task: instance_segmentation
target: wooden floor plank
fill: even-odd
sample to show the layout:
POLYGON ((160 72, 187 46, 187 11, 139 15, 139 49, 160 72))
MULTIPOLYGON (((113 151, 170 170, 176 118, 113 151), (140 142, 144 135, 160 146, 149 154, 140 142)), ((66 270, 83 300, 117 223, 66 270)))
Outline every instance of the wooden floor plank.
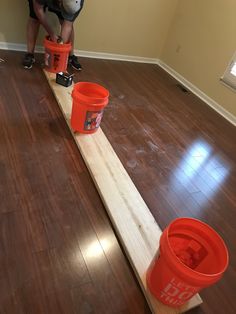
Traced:
MULTIPOLYGON (((148 208, 114 151, 106 137, 100 128, 95 134, 91 135, 74 134, 74 138, 85 161, 102 199, 113 224, 125 249, 127 255, 135 272, 148 301, 154 313, 178 313, 183 312, 201 304, 201 300, 198 295, 194 297, 184 306, 180 309, 174 310, 163 305, 152 297, 146 286, 145 274, 147 269, 157 250, 161 231, 148 208)), ((71 93, 73 86, 65 88, 55 83, 55 75, 45 72, 46 76, 67 121, 70 127, 70 119, 72 104, 71 93)))

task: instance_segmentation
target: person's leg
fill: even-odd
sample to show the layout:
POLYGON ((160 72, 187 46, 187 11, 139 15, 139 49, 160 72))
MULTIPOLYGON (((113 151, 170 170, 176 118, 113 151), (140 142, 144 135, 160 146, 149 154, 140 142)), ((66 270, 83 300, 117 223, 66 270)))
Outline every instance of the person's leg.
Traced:
POLYGON ((28 0, 29 8, 29 17, 27 23, 26 33, 27 41, 27 52, 24 57, 22 64, 23 64, 24 68, 29 69, 31 69, 33 64, 35 63, 34 52, 40 24, 34 11, 33 5, 33 1, 32 0, 28 0))
MULTIPOLYGON (((82 69, 81 65, 78 60, 78 57, 74 55, 74 28, 72 24, 72 31, 70 37, 70 41, 72 45, 72 49, 71 49, 69 58, 68 59, 68 64, 77 70, 81 70, 82 69)), ((69 21, 73 23, 80 13, 83 7, 84 1, 85 0, 81 0, 80 3, 80 8, 73 16, 69 21)), ((49 6, 49 11, 54 12, 58 17, 60 24, 62 25, 64 21, 64 18, 61 12, 53 9, 52 10, 49 6)))
MULTIPOLYGON (((82 70, 82 67, 80 63, 79 62, 78 57, 74 55, 74 39, 75 35, 74 31, 74 27, 72 26, 71 38, 70 38, 72 46, 72 47, 69 58, 69 65, 71 65, 74 69, 78 70, 82 70)), ((74 22, 75 20, 79 15, 83 7, 84 1, 85 0, 81 0, 80 4, 80 8, 76 14, 74 14, 74 16, 72 20, 74 22)))
POLYGON ((70 39, 72 47, 72 48, 70 52, 70 56, 74 55, 74 28, 72 25, 72 30, 70 39))
MULTIPOLYGON (((68 60, 68 65, 72 66, 74 69, 79 71, 82 70, 82 67, 80 63, 79 62, 78 57, 74 55, 74 28, 72 25, 72 31, 71 33, 70 40, 72 47, 68 60)), ((60 24, 61 25, 62 25, 64 21, 60 15, 58 15, 59 20, 60 24)))
POLYGON ((70 43, 71 41, 72 48, 70 52, 69 61, 68 59, 68 64, 74 68, 74 69, 78 71, 82 70, 82 67, 79 61, 77 56, 75 55, 74 54, 74 28, 72 25, 72 30, 70 38, 70 43))
POLYGON ((38 20, 33 18, 29 17, 27 24, 27 52, 33 54, 34 54, 34 51, 37 38, 39 30, 39 28, 40 24, 38 20))

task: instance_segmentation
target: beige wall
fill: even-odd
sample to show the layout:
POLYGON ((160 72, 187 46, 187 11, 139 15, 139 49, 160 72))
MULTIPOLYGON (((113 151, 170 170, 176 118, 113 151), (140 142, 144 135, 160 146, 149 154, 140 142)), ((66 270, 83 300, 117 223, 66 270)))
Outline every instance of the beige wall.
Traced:
POLYGON ((221 84, 219 80, 236 49, 236 38, 235 34, 236 28, 236 0, 180 0, 167 38, 165 47, 162 54, 161 59, 171 67, 217 102, 228 111, 236 116, 236 93, 221 84))
POLYGON ((77 28, 78 34, 78 40, 82 49, 90 51, 96 51, 130 55, 155 58, 160 55, 162 49, 175 7, 177 0, 121 0, 117 1, 113 0, 86 0, 86 7, 77 28))
MULTIPOLYGON (((85 0, 85 6, 75 24, 76 35, 75 46, 78 49, 91 51, 130 55, 155 58, 159 56, 164 44, 174 10, 177 3, 177 0, 113 0, 85 0)), ((0 41, 4 41, 18 43, 25 43, 25 26, 27 18, 27 0, 0 0, 0 41)), ((41 34, 39 44, 42 38, 41 34)))
POLYGON ((0 42, 12 42, 21 43, 24 41, 25 35, 25 23, 27 16, 25 10, 26 5, 26 1, 16 0, 11 1, 7 0, 0 0, 0 42))

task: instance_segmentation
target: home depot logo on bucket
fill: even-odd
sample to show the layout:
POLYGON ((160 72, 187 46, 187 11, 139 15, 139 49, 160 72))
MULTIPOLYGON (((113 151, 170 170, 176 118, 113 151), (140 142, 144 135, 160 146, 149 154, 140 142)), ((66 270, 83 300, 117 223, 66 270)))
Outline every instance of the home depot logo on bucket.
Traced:
POLYGON ((90 82, 79 82, 74 85, 72 93, 73 103, 72 102, 71 122, 71 126, 74 132, 78 132, 82 133, 89 134, 96 132, 100 125, 103 116, 103 112, 108 103, 109 93, 104 87, 98 84, 90 82))
POLYGON ((84 130, 93 130, 97 129, 100 125, 103 114, 103 110, 99 110, 101 111, 88 111, 86 112, 86 116, 84 126, 84 130))
POLYGON ((49 36, 46 36, 44 40, 45 54, 44 62, 46 71, 54 73, 62 72, 66 72, 68 61, 69 53, 71 49, 71 43, 62 44, 60 43, 54 42, 50 40, 49 36))
POLYGON ((181 305, 186 301, 190 299, 193 295, 194 296, 199 289, 198 287, 194 287, 190 286, 185 283, 180 281, 175 278, 172 278, 171 280, 160 293, 160 297, 163 301, 165 303, 176 306, 181 305))
POLYGON ((60 60, 60 54, 56 53, 49 53, 46 49, 45 51, 45 55, 44 60, 45 66, 49 68, 53 68, 55 72, 58 69, 60 60))
POLYGON ((173 307, 177 307, 185 303, 195 294, 204 288, 212 285, 220 280, 228 265, 229 259, 227 248, 223 240, 216 232, 216 231, 206 224, 196 219, 186 217, 176 219, 165 228, 161 236, 159 244, 160 255, 156 255, 147 270, 147 285, 152 294, 163 303, 173 307))

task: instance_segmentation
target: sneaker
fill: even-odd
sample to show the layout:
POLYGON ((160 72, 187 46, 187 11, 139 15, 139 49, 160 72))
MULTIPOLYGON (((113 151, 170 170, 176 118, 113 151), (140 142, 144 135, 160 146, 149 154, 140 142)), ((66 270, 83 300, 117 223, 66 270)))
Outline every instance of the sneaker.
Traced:
POLYGON ((33 54, 31 53, 26 53, 25 55, 22 63, 25 69, 31 69, 33 64, 35 63, 35 59, 33 54))
POLYGON ((70 65, 75 69, 79 71, 82 70, 82 67, 78 60, 78 57, 74 55, 70 55, 72 56, 69 56, 68 63, 70 65))

